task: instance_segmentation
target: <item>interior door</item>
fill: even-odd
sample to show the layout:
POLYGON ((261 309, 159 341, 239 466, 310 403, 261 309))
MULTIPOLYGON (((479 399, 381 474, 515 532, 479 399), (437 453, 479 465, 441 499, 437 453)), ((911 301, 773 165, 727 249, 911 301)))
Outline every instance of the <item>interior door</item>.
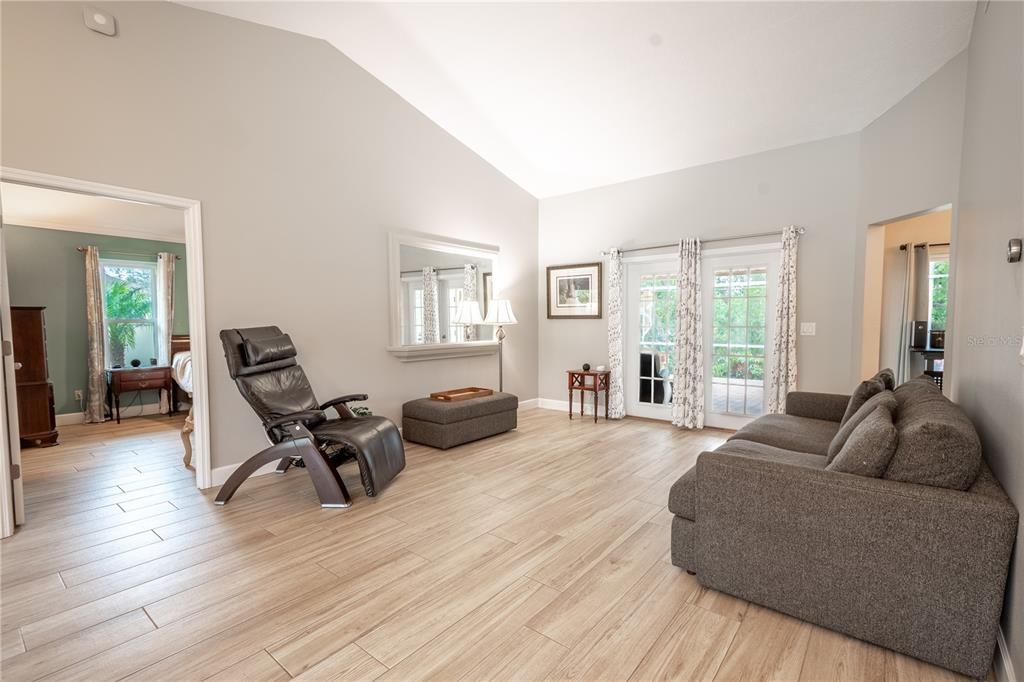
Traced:
POLYGON ((665 420, 671 420, 672 383, 678 273, 678 258, 626 263, 626 328, 623 365, 626 412, 630 415, 665 420))
POLYGON ((780 258, 779 245, 772 244, 765 247, 742 247, 706 252, 702 261, 705 370, 705 423, 709 426, 736 429, 765 413, 765 386, 773 360, 771 352, 774 335, 774 314, 780 258))
POLYGON ((0 430, 0 505, 0 534, 4 537, 13 534, 15 526, 24 522, 24 504, 21 471, 21 456, 18 426, 14 360, 13 353, 8 280, 4 242, 4 229, 0 223, 0 362, 0 430))

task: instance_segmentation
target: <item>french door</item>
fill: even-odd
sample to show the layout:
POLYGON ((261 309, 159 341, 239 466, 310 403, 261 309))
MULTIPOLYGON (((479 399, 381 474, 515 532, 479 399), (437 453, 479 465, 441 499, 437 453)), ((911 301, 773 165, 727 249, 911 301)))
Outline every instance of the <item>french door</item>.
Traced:
MULTIPOLYGON (((770 372, 777 280, 780 262, 779 245, 771 244, 766 246, 729 248, 706 251, 702 260, 703 319, 705 382, 705 422, 708 426, 739 428, 765 412, 765 384, 770 372)), ((678 275, 678 258, 626 262, 623 381, 627 414, 670 421, 674 374, 674 353, 678 275)))
POLYGON ((629 415, 666 420, 671 419, 673 356, 675 332, 678 272, 678 258, 626 263, 626 310, 623 369, 626 410, 629 415))
POLYGON ((738 248, 707 253, 702 262, 705 371, 705 423, 709 426, 737 429, 765 412, 765 389, 772 362, 772 341, 774 337, 774 314, 780 258, 779 247, 773 244, 764 249, 738 248))

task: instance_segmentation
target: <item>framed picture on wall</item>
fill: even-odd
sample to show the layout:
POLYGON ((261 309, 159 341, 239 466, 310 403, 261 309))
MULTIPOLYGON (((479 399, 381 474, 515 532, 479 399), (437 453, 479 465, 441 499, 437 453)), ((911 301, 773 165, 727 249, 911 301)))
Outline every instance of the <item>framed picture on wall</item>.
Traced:
POLYGON ((602 263, 591 263, 556 266, 548 266, 547 271, 547 318, 552 319, 600 319, 602 315, 602 263))

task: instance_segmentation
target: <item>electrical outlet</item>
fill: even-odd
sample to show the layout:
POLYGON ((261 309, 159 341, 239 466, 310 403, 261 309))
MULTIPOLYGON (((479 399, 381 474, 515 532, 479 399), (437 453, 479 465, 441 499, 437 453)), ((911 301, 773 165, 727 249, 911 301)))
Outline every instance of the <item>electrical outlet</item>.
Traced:
POLYGON ((812 322, 804 322, 800 324, 800 334, 806 336, 816 336, 816 323, 812 322))
POLYGON ((81 401, 84 399, 83 390, 81 389, 78 389, 74 390, 74 396, 75 400, 81 401))

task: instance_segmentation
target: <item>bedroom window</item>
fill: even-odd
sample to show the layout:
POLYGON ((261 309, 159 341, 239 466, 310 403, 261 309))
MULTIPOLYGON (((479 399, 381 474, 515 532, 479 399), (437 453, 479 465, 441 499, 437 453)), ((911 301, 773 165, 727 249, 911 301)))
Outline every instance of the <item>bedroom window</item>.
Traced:
POLYGON ((149 366, 151 358, 157 358, 155 306, 156 296, 156 263, 151 263, 101 259, 102 283, 104 294, 104 323, 106 331, 105 360, 107 367, 128 367, 133 359, 138 359, 142 365, 149 366))

